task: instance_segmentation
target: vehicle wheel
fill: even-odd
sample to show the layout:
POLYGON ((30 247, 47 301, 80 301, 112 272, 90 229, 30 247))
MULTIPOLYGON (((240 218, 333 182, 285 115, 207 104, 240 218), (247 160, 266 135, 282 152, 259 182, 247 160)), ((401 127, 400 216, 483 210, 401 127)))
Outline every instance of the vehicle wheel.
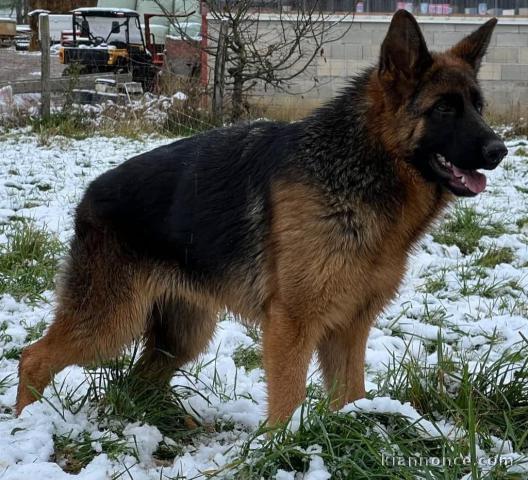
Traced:
POLYGON ((29 44, 25 42, 16 42, 15 45, 15 50, 18 51, 27 51, 29 48, 29 44))

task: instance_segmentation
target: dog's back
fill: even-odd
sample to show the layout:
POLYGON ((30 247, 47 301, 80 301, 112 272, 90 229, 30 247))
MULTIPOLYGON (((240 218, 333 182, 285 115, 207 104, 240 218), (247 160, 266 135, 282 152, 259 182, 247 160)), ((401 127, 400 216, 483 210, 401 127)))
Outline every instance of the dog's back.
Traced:
POLYGON ((195 274, 213 279, 252 251, 266 233, 269 211, 265 206, 269 199, 270 178, 286 174, 287 159, 299 133, 296 126, 265 122, 258 122, 253 124, 214 130, 161 147, 133 158, 97 178, 88 188, 77 212, 76 221, 76 234, 82 235, 87 223, 111 230, 130 253, 145 261, 169 262, 191 275, 195 274))

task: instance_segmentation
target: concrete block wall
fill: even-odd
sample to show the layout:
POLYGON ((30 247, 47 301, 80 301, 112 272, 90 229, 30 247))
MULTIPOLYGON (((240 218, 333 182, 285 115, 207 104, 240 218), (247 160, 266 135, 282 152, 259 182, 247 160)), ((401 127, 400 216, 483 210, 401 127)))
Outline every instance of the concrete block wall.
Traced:
MULTIPOLYGON (((254 98, 270 105, 299 103, 312 107, 327 100, 338 93, 350 76, 377 62, 381 43, 387 31, 391 16, 387 15, 369 16, 356 16, 352 23, 346 20, 336 26, 336 34, 344 33, 341 39, 325 46, 323 55, 318 56, 315 62, 303 76, 296 78, 290 88, 290 92, 299 94, 294 96, 270 89, 257 88, 254 93, 254 98)), ((513 118, 528 114, 528 18, 500 18, 480 71, 479 78, 488 103, 488 108, 492 113, 513 118)), ((484 17, 417 17, 429 47, 433 51, 441 51, 449 48, 488 19, 484 17)), ((269 28, 273 30, 276 19, 269 15, 269 28)), ((265 19, 261 18, 260 29, 265 28, 265 19)))

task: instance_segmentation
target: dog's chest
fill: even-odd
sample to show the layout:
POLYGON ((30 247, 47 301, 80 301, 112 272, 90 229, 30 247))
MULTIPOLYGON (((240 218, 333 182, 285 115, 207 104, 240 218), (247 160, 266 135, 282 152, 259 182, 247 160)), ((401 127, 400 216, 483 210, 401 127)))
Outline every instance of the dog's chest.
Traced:
POLYGON ((299 305, 309 303, 322 314, 338 312, 342 318, 364 308, 365 302, 374 303, 381 309, 395 294, 405 271, 406 262, 413 245, 436 215, 432 197, 421 203, 403 202, 391 216, 383 215, 376 206, 358 205, 342 208, 332 208, 312 190, 308 191, 304 186, 280 191, 276 197, 271 237, 274 248, 274 283, 288 299, 295 299, 299 305))

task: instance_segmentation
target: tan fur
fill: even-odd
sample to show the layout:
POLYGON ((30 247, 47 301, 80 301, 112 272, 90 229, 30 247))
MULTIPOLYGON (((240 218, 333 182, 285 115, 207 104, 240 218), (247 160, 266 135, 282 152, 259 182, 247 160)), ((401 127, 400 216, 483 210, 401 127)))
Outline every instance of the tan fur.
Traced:
POLYGON ((41 394, 53 376, 67 366, 73 364, 85 365, 114 357, 126 346, 142 334, 150 306, 151 299, 149 293, 145 288, 145 277, 140 274, 116 268, 110 263, 105 266, 94 258, 92 281, 88 284, 80 302, 78 296, 70 297, 72 292, 58 291, 58 303, 54 320, 45 336, 24 350, 19 365, 19 386, 17 398, 17 413, 35 399, 31 389, 41 394))
POLYGON ((418 236, 440 212, 447 199, 443 194, 439 199, 435 190, 416 177, 411 170, 402 164, 399 173, 408 190, 408 200, 402 207, 398 223, 391 223, 371 214, 362 205, 363 219, 362 225, 368 225, 365 236, 360 243, 342 234, 336 221, 328 216, 328 209, 317 190, 304 186, 276 185, 274 191, 274 218, 272 242, 274 269, 270 278, 271 299, 264 324, 264 355, 269 388, 270 420, 276 422, 287 418, 304 397, 306 371, 313 351, 317 348, 327 386, 336 385, 334 407, 364 396, 363 364, 367 337, 373 321, 395 294, 404 272, 409 249, 418 236))

